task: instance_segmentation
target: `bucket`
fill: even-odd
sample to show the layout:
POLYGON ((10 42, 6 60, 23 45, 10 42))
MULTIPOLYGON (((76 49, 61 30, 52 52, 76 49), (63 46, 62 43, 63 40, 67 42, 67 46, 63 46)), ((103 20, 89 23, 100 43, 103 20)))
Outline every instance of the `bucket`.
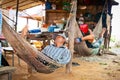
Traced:
POLYGON ((54 32, 54 28, 56 27, 51 27, 51 26, 48 28, 48 32, 54 32))

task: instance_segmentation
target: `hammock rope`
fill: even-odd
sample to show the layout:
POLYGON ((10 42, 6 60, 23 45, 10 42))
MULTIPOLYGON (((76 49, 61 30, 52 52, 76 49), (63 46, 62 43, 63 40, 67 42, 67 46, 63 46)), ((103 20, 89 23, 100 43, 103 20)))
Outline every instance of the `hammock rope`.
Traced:
MULTIPOLYGON (((102 17, 104 12, 107 8, 107 0, 106 0, 102 10, 101 15, 98 22, 95 27, 93 31, 94 36, 95 34, 95 39, 98 39, 99 37, 100 32, 101 34, 102 28, 102 17)), ((106 15, 107 15, 107 14, 106 13, 106 15)), ((107 21, 107 18, 106 19, 107 21)))
MULTIPOLYGON (((61 65, 56 63, 56 62, 53 61, 48 63, 55 65, 59 67, 61 67, 61 65)), ((10 20, 10 21, 14 22, 14 21, 4 14, 2 15, 4 16, 10 20)), ((21 32, 21 36, 24 38, 22 34, 21 32)), ((10 28, 12 28, 11 26, 10 28)), ((43 61, 45 61, 44 59, 43 61)), ((25 33, 26 33, 26 32, 25 31, 25 33)), ((39 60, 40 60, 40 59, 39 58, 39 60)))
POLYGON ((16 32, 15 32, 5 20, 3 17, 3 33, 5 37, 11 45, 15 51, 18 57, 25 61, 27 64, 35 68, 38 72, 45 73, 50 73, 54 71, 55 70, 48 67, 39 61, 44 61, 48 62, 48 63, 53 65, 56 66, 61 67, 61 65, 57 63, 52 59, 42 53, 38 51, 36 50, 38 49, 33 48, 29 43, 16 32))

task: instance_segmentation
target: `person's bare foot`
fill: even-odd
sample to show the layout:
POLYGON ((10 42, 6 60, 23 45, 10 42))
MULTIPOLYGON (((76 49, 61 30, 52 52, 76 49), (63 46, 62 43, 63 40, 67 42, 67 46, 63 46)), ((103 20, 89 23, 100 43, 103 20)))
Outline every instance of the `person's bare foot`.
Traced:
POLYGON ((102 28, 102 32, 100 33, 99 38, 102 38, 103 37, 105 32, 106 32, 106 28, 102 28))

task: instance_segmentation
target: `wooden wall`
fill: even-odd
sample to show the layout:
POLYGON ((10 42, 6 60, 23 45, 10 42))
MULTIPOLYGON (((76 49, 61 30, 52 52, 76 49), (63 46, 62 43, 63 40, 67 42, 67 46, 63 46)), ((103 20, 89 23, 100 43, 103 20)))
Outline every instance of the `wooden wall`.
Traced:
MULTIPOLYGON (((69 12, 65 11, 62 9, 63 5, 63 2, 67 1, 70 2, 70 0, 63 0, 65 1, 61 0, 59 0, 57 1, 59 2, 55 2, 58 0, 49 0, 50 1, 52 2, 50 3, 56 4, 56 10, 46 10, 46 22, 47 24, 51 24, 54 20, 59 20, 63 18, 67 19, 68 15, 69 17, 69 12)), ((77 17, 78 19, 81 13, 84 14, 88 12, 92 14, 94 16, 98 11, 102 10, 103 6, 104 5, 87 5, 83 4, 83 0, 78 0, 78 8, 77 13, 77 17), (86 6, 87 8, 82 10, 82 9, 79 8, 82 6, 86 6)))
POLYGON ((63 18, 67 19, 69 15, 69 12, 62 10, 47 10, 46 13, 46 23, 49 24, 53 23, 54 20, 61 20, 63 18))

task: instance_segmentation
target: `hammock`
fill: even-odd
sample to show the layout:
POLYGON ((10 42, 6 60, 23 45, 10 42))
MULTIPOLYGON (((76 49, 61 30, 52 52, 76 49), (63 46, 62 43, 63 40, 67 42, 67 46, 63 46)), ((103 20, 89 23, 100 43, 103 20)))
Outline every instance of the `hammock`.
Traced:
POLYGON ((35 48, 32 47, 25 39, 12 29, 8 23, 5 21, 7 21, 3 16, 3 27, 2 29, 4 36, 11 45, 15 51, 16 55, 24 61, 29 65, 36 69, 36 71, 40 72, 41 73, 51 73, 56 69, 52 68, 49 68, 51 67, 45 65, 40 61, 43 60, 41 61, 45 61, 47 62, 53 66, 58 67, 62 66, 61 65, 56 63, 54 60, 45 55, 41 52, 40 52, 35 48))
MULTIPOLYGON (((89 56, 93 54, 97 54, 99 52, 99 48, 94 48, 94 49, 93 48, 88 48, 86 44, 85 41, 83 41, 79 43, 74 45, 74 49, 80 56, 89 56)), ((101 14, 101 16, 94 30, 93 30, 93 33, 95 35, 95 39, 98 39, 99 38, 99 35, 101 32, 102 31, 102 14, 101 14)), ((80 30, 78 24, 77 24, 76 20, 74 20, 74 22, 76 25, 74 28, 76 30, 75 37, 74 38, 76 38, 76 37, 82 37, 83 36, 80 30)), ((109 31, 110 30, 110 15, 109 14, 107 14, 106 23, 107 23, 107 30, 108 30, 108 35, 110 33, 109 31)), ((104 7, 106 6, 106 3, 105 3, 104 7)), ((104 8, 103 8, 103 11, 104 11, 104 8)), ((103 13, 103 12, 102 13, 103 13)), ((69 22, 69 21, 68 22, 69 22)))
MULTIPOLYGON (((74 49, 79 55, 83 56, 87 56, 91 55, 91 50, 93 49, 88 48, 85 42, 86 41, 83 41, 79 43, 74 45, 74 49)), ((76 26, 75 27, 76 33, 75 34, 75 38, 78 37, 82 37, 83 36, 80 30, 76 21, 75 22, 76 26)))
MULTIPOLYGON (((97 54, 97 53, 99 49, 97 47, 96 49, 88 48, 85 42, 86 41, 83 41, 74 45, 76 46, 74 48, 77 53, 81 56, 90 56, 91 54, 97 54), (94 52, 95 53, 93 53, 93 52, 94 52)), ((102 27, 98 26, 94 29, 93 33, 95 34, 95 38, 98 38, 99 34, 102 30, 102 27), (101 31, 100 29, 101 27, 101 31)), ((82 37, 83 36, 77 24, 77 22, 75 22, 76 24, 75 29, 76 27, 76 32, 75 37, 82 37)), ((100 25, 100 24, 99 23, 99 25, 100 25)))
MULTIPOLYGON (((76 52, 82 56, 88 56, 92 54, 97 54, 99 50, 99 48, 88 48, 86 45, 85 41, 82 42, 77 44, 75 44, 75 48, 74 48, 76 52)), ((99 37, 100 32, 101 34, 102 28, 102 16, 101 16, 98 23, 97 24, 94 30, 93 31, 94 36, 95 34, 95 39, 98 39, 99 37)), ((82 37, 83 36, 80 30, 79 29, 79 28, 77 24, 77 22, 75 22, 76 24, 75 29, 76 27, 76 36, 74 37, 82 37), (78 36, 78 34, 79 34, 79 35, 78 36)), ((108 35, 110 32, 109 33, 110 28, 110 16, 111 15, 107 14, 107 20, 106 18, 107 25, 108 35)))
POLYGON ((26 63, 34 68, 35 68, 35 70, 41 73, 50 73, 54 71, 54 69, 52 68, 47 67, 47 66, 42 63, 41 63, 39 59, 41 59, 47 61, 47 62, 52 64, 54 65, 61 66, 58 64, 53 60, 37 50, 37 49, 32 47, 29 43, 16 32, 10 27, 4 19, 3 17, 3 26, 2 30, 4 35, 7 40, 11 45, 15 51, 17 56, 26 62, 26 63))

